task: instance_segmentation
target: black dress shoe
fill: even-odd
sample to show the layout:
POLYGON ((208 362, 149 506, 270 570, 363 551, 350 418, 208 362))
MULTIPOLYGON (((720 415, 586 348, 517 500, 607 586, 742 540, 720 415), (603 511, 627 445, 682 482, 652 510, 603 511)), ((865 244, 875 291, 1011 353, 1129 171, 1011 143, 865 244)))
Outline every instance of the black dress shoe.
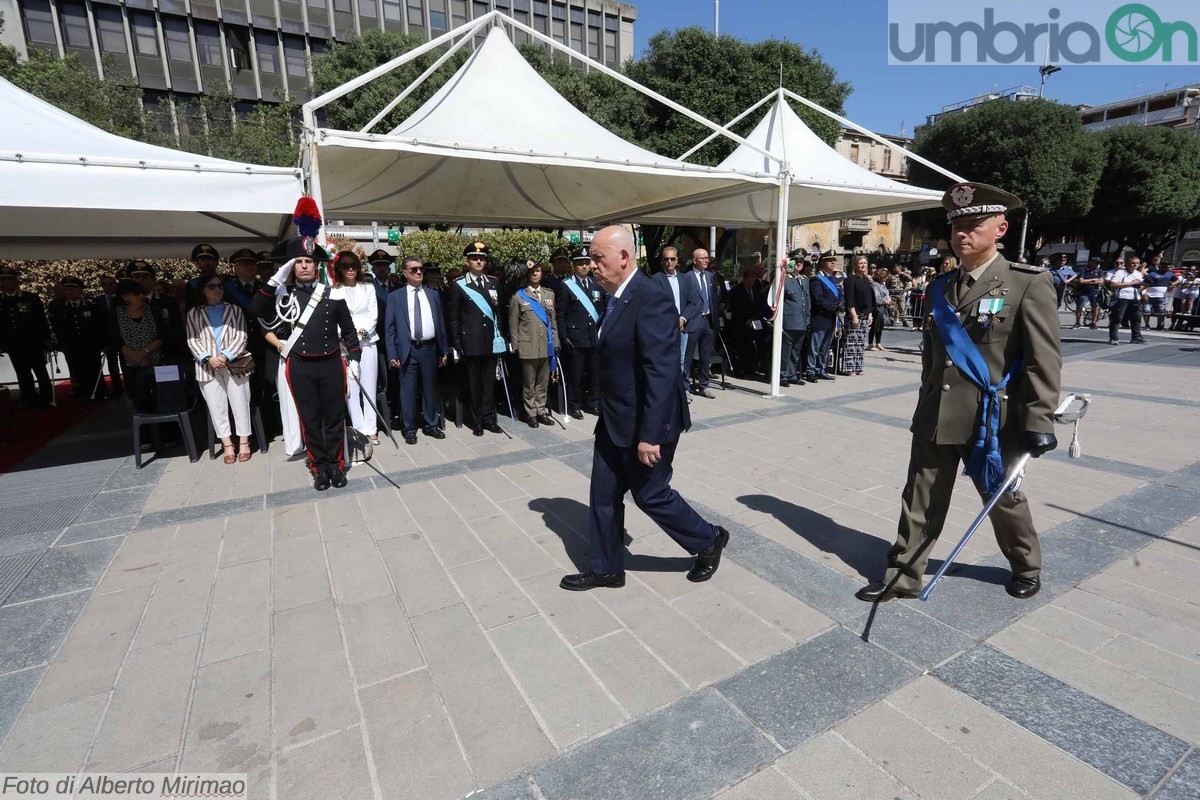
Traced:
POLYGON ((819 373, 815 378, 822 380, 835 381, 836 379, 834 375, 827 373, 819 373))
POLYGON ((897 590, 881 582, 874 582, 857 591, 855 597, 860 600, 873 603, 885 602, 896 599, 910 599, 917 596, 915 594, 897 590))
POLYGON ((695 563, 687 575, 687 579, 692 582, 703 582, 709 580, 716 572, 720 562, 722 552, 729 540, 729 534, 727 530, 719 526, 716 540, 713 546, 697 555, 695 563))
POLYGON ((595 416, 599 416, 599 408, 595 406, 584 407, 584 412, 591 415, 595 416))
POLYGON ((577 409, 569 411, 570 417, 577 420, 583 420, 584 416, 581 410, 577 409))
POLYGON ((490 422, 483 426, 486 431, 497 434, 501 434, 505 431, 495 422, 490 422))
POLYGON ((815 373, 806 373, 804 377, 804 381, 811 382, 815 382, 817 379, 815 373))
POLYGON ((788 387, 791 385, 791 381, 787 380, 781 380, 779 385, 784 388, 788 387))
POLYGON ((405 432, 403 435, 405 443, 408 445, 413 445, 417 444, 417 437, 415 432, 405 432))
POLYGON ((329 481, 334 488, 344 488, 347 484, 347 479, 343 470, 334 468, 329 475, 329 481))
POLYGON ((445 439, 446 437, 445 432, 435 426, 433 427, 427 427, 422 430, 423 434, 434 439, 445 439))
POLYGON ((545 413, 538 416, 537 420, 541 425, 546 426, 552 426, 556 423, 549 413, 545 413))
POLYGON ((474 427, 472 431, 474 436, 481 437, 484 435, 484 431, 482 427, 474 427))
POLYGON ((802 386, 806 384, 806 380, 805 379, 797 378, 793 383, 798 386, 802 386))
POLYGON ((584 591, 596 588, 619 588, 625 586, 625 573, 623 571, 609 574, 597 574, 589 572, 564 576, 559 583, 561 588, 572 591, 584 591))
POLYGON ((330 488, 331 482, 329 474, 324 470, 320 470, 314 477, 314 489, 319 492, 327 490, 330 488))
POLYGON ((528 426, 532 428, 539 428, 539 423, 537 417, 529 417, 527 421, 528 426))
POLYGON ((1007 593, 1011 596, 1018 599, 1027 599, 1032 597, 1037 594, 1040 589, 1040 577, 1034 577, 1032 578, 1014 578, 1007 584, 1006 589, 1007 593))

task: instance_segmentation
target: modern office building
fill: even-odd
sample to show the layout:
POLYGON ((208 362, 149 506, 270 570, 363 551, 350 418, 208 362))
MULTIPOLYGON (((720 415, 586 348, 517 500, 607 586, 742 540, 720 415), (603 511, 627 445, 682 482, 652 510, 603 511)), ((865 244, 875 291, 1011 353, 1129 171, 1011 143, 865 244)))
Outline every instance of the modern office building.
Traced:
MULTIPOLYGON (((635 7, 610 0, 279 0, 0 0, 0 11, 5 19, 4 41, 24 52, 36 48, 62 56, 72 52, 104 78, 104 56, 111 56, 111 69, 122 76, 135 78, 151 107, 211 92, 215 86, 228 85, 244 112, 259 102, 304 101, 310 98, 311 57, 324 51, 331 41, 344 41, 370 30, 385 30, 429 39, 497 8, 584 55, 615 66, 632 57, 635 7)), ((180 133, 186 135, 187 120, 180 119, 180 133)), ((518 32, 517 44, 529 38, 518 32)))

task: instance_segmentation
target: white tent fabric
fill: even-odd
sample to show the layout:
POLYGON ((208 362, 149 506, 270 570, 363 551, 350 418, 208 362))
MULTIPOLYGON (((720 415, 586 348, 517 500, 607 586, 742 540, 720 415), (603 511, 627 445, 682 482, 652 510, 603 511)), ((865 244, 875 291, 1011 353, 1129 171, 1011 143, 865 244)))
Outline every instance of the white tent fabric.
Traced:
POLYGON ((202 156, 145 144, 107 133, 27 93, 7 81, 0 81, 0 181, 0 257, 18 259, 187 257, 197 242, 209 242, 222 251, 244 246, 260 248, 283 232, 303 188, 300 169, 256 166, 202 156))
MULTIPOLYGON (((742 144, 719 165, 719 169, 780 175, 782 163, 787 161, 791 174, 788 210, 788 223, 797 224, 929 208, 940 205, 941 193, 904 184, 873 173, 839 154, 809 129, 781 95, 746 140, 777 156, 771 159, 742 144)), ((747 227, 769 227, 777 222, 779 197, 777 181, 773 187, 763 186, 738 196, 697 203, 679 203, 646 216, 645 222, 660 224, 683 224, 700 222, 747 227)))
POLYGON ((691 165, 652 153, 621 139, 573 107, 533 70, 499 27, 491 27, 485 41, 466 62, 419 110, 386 135, 319 129, 316 134, 320 193, 328 217, 522 225, 641 221, 646 210, 683 198, 690 202, 744 192, 758 182, 769 192, 779 183, 776 175, 734 173, 728 170, 691 165))

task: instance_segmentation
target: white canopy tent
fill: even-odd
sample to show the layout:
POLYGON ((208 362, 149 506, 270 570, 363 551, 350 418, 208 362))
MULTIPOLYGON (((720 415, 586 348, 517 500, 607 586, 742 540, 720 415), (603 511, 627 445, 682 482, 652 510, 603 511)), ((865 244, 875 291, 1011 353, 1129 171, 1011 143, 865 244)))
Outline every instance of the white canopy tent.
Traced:
MULTIPOLYGON (((328 217, 383 218, 492 225, 592 225, 603 222, 638 222, 661 204, 702 201, 744 193, 749 185, 777 186, 777 177, 688 164, 658 155, 625 141, 574 108, 531 68, 496 22, 523 27, 496 11, 487 15, 307 103, 303 108, 313 136, 309 156, 313 192, 328 217), (447 52, 360 132, 315 128, 316 110, 415 57, 458 38, 447 52), (489 27, 487 37, 461 68, 415 113, 387 134, 370 133, 372 127, 461 46, 489 27)), ((683 112, 720 132, 721 127, 677 106, 683 112)))
POLYGON ((0 78, 0 83, 0 190, 0 257, 21 259, 186 257, 197 242, 207 242, 222 250, 246 246, 258 248, 283 234, 297 200, 304 192, 300 169, 249 165, 149 145, 107 133, 27 93, 7 81, 0 78))

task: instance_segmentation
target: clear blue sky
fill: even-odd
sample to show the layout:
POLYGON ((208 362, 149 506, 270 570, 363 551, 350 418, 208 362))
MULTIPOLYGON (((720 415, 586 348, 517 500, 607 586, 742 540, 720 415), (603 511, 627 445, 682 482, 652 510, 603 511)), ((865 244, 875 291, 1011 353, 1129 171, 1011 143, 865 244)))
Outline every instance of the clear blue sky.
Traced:
MULTIPOLYGON (((748 41, 779 37, 817 51, 853 89, 845 108, 848 118, 875 131, 895 134, 905 127, 907 135, 930 114, 940 111, 942 107, 989 91, 1025 84, 1037 87, 1041 78, 1035 66, 1014 65, 954 66, 889 66, 887 62, 887 0, 850 0, 846 2, 814 2, 810 0, 722 0, 720 31, 748 41)), ((1097 105, 1200 81, 1200 66, 1182 67, 1144 66, 1067 66, 1048 80, 1046 97, 1062 103, 1097 105)), ((634 42, 639 55, 654 32, 693 25, 713 29, 714 0, 633 0, 638 12, 634 42)), ((747 97, 747 105, 758 99, 747 97)))

